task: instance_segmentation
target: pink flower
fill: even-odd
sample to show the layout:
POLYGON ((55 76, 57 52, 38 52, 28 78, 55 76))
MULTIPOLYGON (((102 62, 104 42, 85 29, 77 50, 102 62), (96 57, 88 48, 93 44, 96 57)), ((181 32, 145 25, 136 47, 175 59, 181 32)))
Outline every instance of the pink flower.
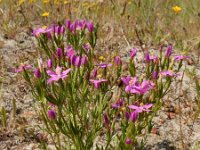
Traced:
POLYGON ((152 110, 148 110, 154 105, 152 104, 145 104, 147 105, 139 106, 133 105, 129 105, 128 108, 132 109, 139 113, 146 112, 148 112, 152 110))
POLYGON ((132 59, 136 56, 137 50, 138 49, 134 48, 130 51, 130 56, 132 59))
POLYGON ((53 30, 50 28, 45 29, 43 28, 39 28, 35 30, 33 30, 33 34, 32 32, 33 36, 37 37, 41 35, 39 34, 49 33, 53 30))
POLYGON ((18 73, 24 71, 24 70, 32 68, 32 66, 30 65, 23 65, 19 67, 20 68, 15 69, 15 73, 18 73))
MULTIPOLYGON (((121 79, 123 83, 126 85, 129 85, 129 81, 132 79, 133 79, 133 77, 130 76, 125 76, 125 77, 123 77, 121 79)), ((136 78, 135 76, 134 78, 136 78)), ((135 80, 135 79, 134 79, 135 80)))
POLYGON ((112 64, 104 63, 97 65, 98 66, 101 68, 105 68, 111 66, 112 66, 112 64))
POLYGON ((70 60, 71 64, 77 67, 80 67, 82 65, 83 66, 87 64, 87 57, 85 56, 80 57, 82 56, 78 56, 72 55, 70 58, 70 60))
POLYGON ((82 47, 86 50, 87 54, 89 52, 91 48, 89 44, 84 44, 82 47))
POLYGON ((126 92, 130 92, 136 86, 139 86, 139 84, 138 81, 136 77, 131 77, 130 81, 128 77, 126 81, 128 81, 128 84, 126 85, 125 90, 126 92), (128 80, 129 80, 129 81, 128 80))
POLYGON ((129 138, 127 138, 125 142, 128 146, 129 145, 132 143, 132 140, 129 138))
POLYGON ((51 69, 53 65, 53 63, 51 59, 48 59, 47 64, 48 69, 51 69))
POLYGON ((56 115, 55 111, 50 109, 49 111, 48 109, 48 114, 47 112, 49 119, 54 120, 56 119, 56 115))
POLYGON ((54 81, 58 81, 59 79, 63 79, 67 77, 69 72, 72 70, 70 68, 64 71, 62 71, 62 67, 57 66, 57 67, 55 72, 51 70, 47 70, 47 74, 52 77, 48 79, 47 83, 49 84, 53 82, 54 81))
POLYGON ((147 92, 147 91, 151 89, 155 86, 153 82, 151 81, 143 80, 142 84, 140 85, 136 85, 131 88, 130 93, 135 94, 141 94, 139 95, 144 94, 147 92))
POLYGON ((77 22, 76 21, 71 24, 70 25, 70 30, 74 35, 76 32, 77 22))
POLYGON ((125 90, 127 92, 129 92, 133 94, 144 94, 149 90, 153 88, 154 88, 155 85, 154 84, 152 81, 144 80, 143 81, 140 85, 138 81, 139 80, 135 77, 132 77, 128 76, 127 77, 123 77, 121 78, 122 82, 126 85, 125 90))
POLYGON ((118 66, 122 65, 122 62, 120 56, 116 56, 114 59, 115 64, 118 66))
POLYGON ((94 27, 93 23, 89 21, 87 24, 87 27, 89 32, 93 32, 94 28, 94 27))
POLYGON ((163 71, 159 73, 163 76, 172 76, 170 77, 175 76, 179 76, 181 74, 173 73, 172 71, 168 70, 165 71, 163 71))
POLYGON ((138 120, 139 113, 136 111, 132 111, 130 115, 129 120, 133 122, 133 123, 136 122, 137 118, 138 120))
POLYGON ((68 46, 66 49, 66 56, 70 58, 74 55, 75 55, 75 51, 72 46, 68 46))
POLYGON ((67 30, 68 28, 69 30, 70 26, 71 23, 69 19, 68 20, 67 19, 65 23, 67 30))
POLYGON ((85 20, 81 20, 77 21, 77 25, 76 30, 84 30, 86 26, 86 20, 84 19, 85 20))
POLYGON ((180 55, 178 56, 177 56, 173 59, 176 61, 177 61, 185 59, 191 59, 191 57, 187 56, 180 55))
POLYGON ((34 71, 34 73, 35 77, 40 78, 41 77, 41 73, 39 68, 36 68, 34 71))
POLYGON ((158 72, 154 70, 152 75, 153 77, 153 79, 158 79, 159 78, 158 73, 158 72))
POLYGON ((144 56, 145 58, 145 60, 147 64, 150 63, 150 56, 148 51, 146 51, 144 56))
POLYGON ((55 26, 55 28, 54 32, 58 34, 57 35, 63 34, 65 31, 65 27, 63 26, 55 26))
POLYGON ((149 59, 155 63, 156 62, 159 60, 158 56, 150 56, 149 59))
POLYGON ((95 80, 91 79, 89 81, 93 83, 95 88, 98 89, 99 88, 101 83, 106 82, 108 81, 104 79, 95 80))
POLYGON ((86 56, 82 56, 81 59, 81 65, 84 66, 86 65, 88 61, 87 62, 87 57, 86 56))
POLYGON ((165 55, 166 57, 170 57, 172 52, 172 45, 169 45, 167 48, 165 55))
POLYGON ((92 72, 92 77, 95 78, 97 77, 97 69, 95 67, 92 72))
POLYGON ((115 110, 116 109, 120 108, 123 104, 124 100, 123 99, 119 99, 116 103, 112 104, 112 106, 115 110))
POLYGON ((60 48, 58 48, 56 52, 57 57, 60 59, 62 58, 62 49, 60 48))

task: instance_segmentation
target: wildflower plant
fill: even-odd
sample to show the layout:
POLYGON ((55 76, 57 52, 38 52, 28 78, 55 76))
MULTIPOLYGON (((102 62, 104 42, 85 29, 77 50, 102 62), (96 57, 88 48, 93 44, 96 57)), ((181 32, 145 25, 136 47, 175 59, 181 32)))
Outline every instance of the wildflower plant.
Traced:
POLYGON ((116 56, 112 62, 100 62, 97 61, 98 56, 95 52, 95 48, 97 39, 97 31, 98 27, 94 26, 92 22, 84 20, 77 20, 75 21, 67 20, 65 25, 56 25, 54 24, 49 27, 36 29, 32 32, 38 42, 39 60, 37 64, 33 65, 23 65, 16 70, 16 72, 23 72, 24 78, 31 87, 33 96, 37 99, 40 105, 39 111, 44 123, 45 129, 52 139, 57 149, 113 149, 118 148, 123 149, 142 148, 145 143, 145 137, 146 133, 151 131, 152 127, 151 119, 162 106, 162 99, 167 93, 174 78, 178 77, 180 68, 181 68, 183 59, 189 59, 189 57, 183 56, 172 58, 172 44, 166 48, 166 52, 163 52, 163 46, 159 52, 159 56, 151 56, 149 51, 144 52, 144 59, 145 69, 142 73, 137 70, 139 64, 136 65, 135 60, 138 50, 134 48, 130 51, 130 55, 128 67, 128 71, 122 70, 122 66, 126 64, 121 60, 120 56, 116 56), (105 138, 103 145, 96 142, 102 134, 105 138))

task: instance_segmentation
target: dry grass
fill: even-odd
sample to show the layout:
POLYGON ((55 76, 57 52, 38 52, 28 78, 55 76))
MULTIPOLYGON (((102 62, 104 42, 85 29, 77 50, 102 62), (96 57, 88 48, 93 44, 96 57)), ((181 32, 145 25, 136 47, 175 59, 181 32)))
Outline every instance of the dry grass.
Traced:
POLYGON ((192 0, 184 0, 186 1, 178 0, 174 1, 168 0, 162 0, 158 1, 152 0, 145 1, 135 0, 97 0, 93 1, 79 0, 72 1, 68 0, 49 0, 49 2, 44 0, 24 0, 15 1, 9 0, 2 0, 0 5, 1 11, 0 10, 1 25, 1 30, 9 36, 7 37, 13 37, 19 31, 23 30, 23 27, 32 27, 39 24, 42 25, 48 25, 53 22, 55 23, 64 22, 68 18, 73 19, 84 18, 93 20, 101 25, 103 25, 108 22, 119 27, 123 28, 128 39, 135 40, 137 39, 136 34, 136 29, 143 43, 151 45, 152 44, 161 44, 166 41, 170 43, 176 43, 176 45, 179 50, 186 51, 193 49, 198 49, 199 43, 199 30, 200 12, 198 12, 198 6, 200 5, 200 1, 192 0), (177 5, 183 9, 178 13, 173 12, 172 7, 177 5), (41 16, 44 12, 48 12, 49 16, 45 17, 41 16))

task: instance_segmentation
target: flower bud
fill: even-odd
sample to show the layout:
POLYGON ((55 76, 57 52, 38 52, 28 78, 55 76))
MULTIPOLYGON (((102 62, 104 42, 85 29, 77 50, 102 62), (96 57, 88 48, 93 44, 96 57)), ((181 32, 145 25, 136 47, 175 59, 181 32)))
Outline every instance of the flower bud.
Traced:
POLYGON ((66 19, 65 25, 66 23, 66 28, 69 29, 70 29, 70 25, 71 23, 69 19, 67 21, 66 19))
POLYGON ((89 32, 93 32, 94 28, 94 27, 93 23, 89 21, 87 24, 87 27, 89 32))
POLYGON ((92 72, 93 79, 94 78, 98 77, 97 76, 97 69, 95 68, 92 72))
POLYGON ((126 144, 129 145, 132 143, 132 140, 129 138, 126 139, 126 144))
POLYGON ((41 77, 41 73, 39 68, 36 68, 34 71, 34 73, 35 77, 40 78, 41 77))
POLYGON ((145 60, 147 64, 150 63, 150 59, 149 52, 147 50, 145 53, 145 60))
POLYGON ((170 57, 172 52, 172 45, 169 45, 167 48, 165 56, 168 57, 170 57))
POLYGON ((56 26, 55 29, 55 34, 56 32, 59 36, 61 32, 60 33, 61 29, 61 27, 60 26, 56 26))
POLYGON ((47 37, 48 39, 52 39, 52 37, 51 32, 47 32, 47 37))
POLYGON ((107 126, 108 126, 109 122, 108 116, 106 112, 104 115, 104 125, 107 126))
POLYGON ((137 50, 138 49, 134 48, 130 51, 130 56, 132 60, 136 55, 137 50))
POLYGON ((138 112, 136 111, 132 111, 134 112, 131 112, 129 119, 129 120, 133 122, 133 123, 137 121, 136 120, 138 119, 138 112))
POLYGON ((56 119, 56 115, 55 111, 50 109, 49 111, 48 109, 48 115, 49 119, 54 120, 56 119))
POLYGON ((48 59, 47 64, 48 69, 51 69, 53 64, 52 65, 52 60, 50 59, 48 59))
POLYGON ((74 65, 78 67, 80 67, 81 61, 81 57, 80 56, 76 56, 75 59, 74 65))
POLYGON ((130 116, 129 112, 126 112, 125 115, 125 116, 128 121, 130 116))
POLYGON ((158 72, 157 71, 153 71, 153 79, 158 79, 158 72))
POLYGON ((60 59, 62 58, 62 49, 60 48, 58 48, 56 52, 57 57, 60 59))
POLYGON ((87 57, 86 56, 82 56, 81 61, 81 65, 83 65, 83 66, 87 64, 87 57))
POLYGON ((76 25, 77 27, 76 22, 77 21, 73 22, 70 26, 70 31, 73 33, 77 32, 76 31, 76 25))
POLYGON ((64 34, 65 32, 65 28, 66 27, 62 26, 60 28, 60 33, 64 34))
POLYGON ((118 66, 122 65, 122 62, 119 56, 116 56, 114 59, 115 64, 118 66))

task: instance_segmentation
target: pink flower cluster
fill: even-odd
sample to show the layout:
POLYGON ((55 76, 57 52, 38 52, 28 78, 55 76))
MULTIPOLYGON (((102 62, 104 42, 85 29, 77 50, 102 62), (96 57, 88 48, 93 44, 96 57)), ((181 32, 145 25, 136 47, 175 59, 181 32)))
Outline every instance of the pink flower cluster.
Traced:
POLYGON ((67 29, 68 32, 69 31, 74 34, 78 31, 82 31, 86 29, 87 27, 88 31, 89 32, 93 32, 94 30, 94 26, 92 22, 90 21, 87 22, 84 18, 83 20, 76 20, 73 22, 69 21, 71 20, 66 20, 66 22, 65 26, 61 25, 51 25, 51 27, 47 28, 43 27, 45 28, 40 28, 33 30, 32 35, 36 37, 40 36, 42 34, 47 34, 48 38, 49 38, 53 37, 51 36, 56 34, 58 35, 61 35, 65 33, 67 29))
POLYGON ((130 93, 133 94, 140 94, 138 95, 144 94, 151 89, 153 89, 155 85, 152 81, 148 80, 143 80, 141 84, 138 81, 137 77, 125 76, 127 77, 122 77, 121 79, 124 84, 126 87, 125 86, 125 91, 130 93))
POLYGON ((66 47, 66 56, 70 59, 70 63, 75 66, 78 67, 83 66, 87 64, 87 57, 85 55, 81 56, 75 54, 76 52, 70 45, 67 49, 66 47))

